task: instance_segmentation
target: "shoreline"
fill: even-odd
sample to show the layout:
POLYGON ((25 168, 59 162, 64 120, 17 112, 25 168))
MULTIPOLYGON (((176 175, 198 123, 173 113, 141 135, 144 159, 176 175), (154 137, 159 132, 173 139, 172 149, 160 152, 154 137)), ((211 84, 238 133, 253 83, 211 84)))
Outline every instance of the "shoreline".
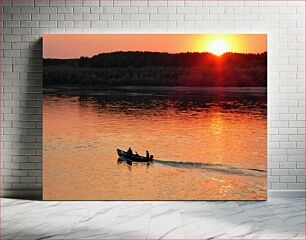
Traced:
POLYGON ((67 86, 49 86, 47 87, 43 87, 43 92, 45 93, 59 91, 65 92, 72 91, 82 92, 93 91, 101 91, 124 90, 142 90, 147 91, 145 90, 158 91, 165 91, 169 90, 174 91, 172 90, 179 91, 196 91, 200 92, 204 91, 217 92, 246 92, 251 93, 253 92, 258 93, 262 93, 267 92, 267 87, 201 87, 169 86, 116 86, 94 87, 89 87, 67 86))

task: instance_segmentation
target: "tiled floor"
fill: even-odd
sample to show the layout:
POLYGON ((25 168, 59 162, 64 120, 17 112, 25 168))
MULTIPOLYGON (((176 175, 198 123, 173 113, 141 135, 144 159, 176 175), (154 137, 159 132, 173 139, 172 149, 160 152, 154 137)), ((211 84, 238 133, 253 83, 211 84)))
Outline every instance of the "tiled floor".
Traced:
POLYGON ((275 199, 264 202, 240 201, 214 202, 163 202, 155 201, 151 202, 93 201, 66 201, 62 202, 56 201, 37 201, 6 199, 1 199, 1 224, 3 239, 134 239, 293 239, 305 239, 305 199, 275 199))

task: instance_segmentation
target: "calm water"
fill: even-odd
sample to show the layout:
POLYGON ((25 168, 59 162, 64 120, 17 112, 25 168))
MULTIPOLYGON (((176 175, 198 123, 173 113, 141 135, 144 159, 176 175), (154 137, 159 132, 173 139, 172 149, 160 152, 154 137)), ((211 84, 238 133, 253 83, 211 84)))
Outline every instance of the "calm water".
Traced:
POLYGON ((266 195, 266 88, 153 88, 125 88, 127 89, 85 91, 71 90, 67 91, 49 90, 44 92, 43 126, 44 156, 43 177, 44 199, 158 200, 242 199, 264 199, 266 195), (145 154, 145 150, 149 150, 158 161, 151 165, 141 164, 128 165, 117 161, 116 148, 126 149, 130 146, 140 154, 145 154))

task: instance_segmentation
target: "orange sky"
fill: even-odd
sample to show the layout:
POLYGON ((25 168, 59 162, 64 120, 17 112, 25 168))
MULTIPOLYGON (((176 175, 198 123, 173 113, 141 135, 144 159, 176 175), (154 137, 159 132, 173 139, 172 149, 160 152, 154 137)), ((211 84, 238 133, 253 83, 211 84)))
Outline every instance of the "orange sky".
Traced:
POLYGON ((43 58, 61 58, 65 59, 70 58, 78 58, 82 56, 86 56, 90 57, 104 52, 125 51, 149 51, 174 53, 181 52, 209 52, 212 44, 215 40, 222 40, 226 45, 229 52, 252 53, 261 53, 267 51, 267 34, 47 34, 43 36, 43 58))

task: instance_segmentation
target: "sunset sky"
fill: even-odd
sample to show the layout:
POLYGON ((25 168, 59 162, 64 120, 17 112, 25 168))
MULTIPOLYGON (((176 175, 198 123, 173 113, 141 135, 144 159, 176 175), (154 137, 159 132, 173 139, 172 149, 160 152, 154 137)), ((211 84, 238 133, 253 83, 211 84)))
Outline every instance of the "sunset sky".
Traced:
POLYGON ((91 57, 100 53, 120 51, 143 51, 166 52, 172 53, 185 52, 212 52, 213 54, 220 55, 226 52, 253 53, 261 53, 267 51, 267 34, 48 34, 43 36, 43 58, 59 58, 63 59, 76 58, 83 56, 91 57))

